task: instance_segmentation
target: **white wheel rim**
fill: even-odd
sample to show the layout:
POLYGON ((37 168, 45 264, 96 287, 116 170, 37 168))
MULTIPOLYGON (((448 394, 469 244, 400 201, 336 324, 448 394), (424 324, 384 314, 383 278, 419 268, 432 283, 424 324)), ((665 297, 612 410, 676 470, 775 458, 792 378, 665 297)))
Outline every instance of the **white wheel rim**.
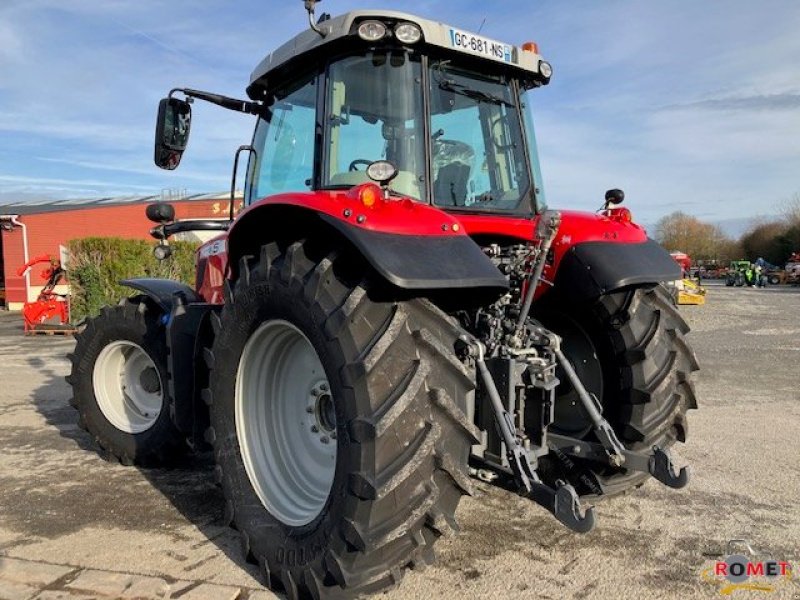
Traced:
POLYGON ((318 355, 308 338, 295 326, 285 320, 273 320, 263 324, 252 334, 245 346, 238 369, 235 396, 235 420, 240 451, 250 482, 265 508, 277 519, 290 526, 302 526, 311 522, 320 514, 328 498, 335 474, 337 447, 335 417, 330 387, 318 355))
POLYGON ((138 434, 150 429, 157 420, 163 406, 163 383, 159 372, 150 356, 137 344, 124 340, 118 340, 104 347, 98 356, 93 369, 93 389, 99 408, 108 421, 116 428, 130 434, 138 434))

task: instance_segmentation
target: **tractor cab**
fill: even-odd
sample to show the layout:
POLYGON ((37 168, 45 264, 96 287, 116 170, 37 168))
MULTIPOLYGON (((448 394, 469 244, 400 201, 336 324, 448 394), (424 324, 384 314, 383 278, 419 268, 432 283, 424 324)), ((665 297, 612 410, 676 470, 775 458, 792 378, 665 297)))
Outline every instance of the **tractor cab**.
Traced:
MULTIPOLYGON (((374 163, 390 163, 377 170, 387 194, 456 211, 490 211, 530 216, 545 205, 528 97, 529 90, 548 83, 552 72, 532 42, 519 48, 405 13, 389 11, 354 11, 332 19, 324 14, 320 21, 267 56, 254 70, 247 92, 253 103, 239 101, 237 108, 258 115, 246 177, 245 200, 248 204, 269 196, 306 191, 345 190, 374 180, 367 168, 374 163)), ((183 117, 191 111, 176 106, 175 122, 182 121, 183 148, 189 131, 183 117)), ((189 97, 209 98, 189 90, 181 90, 189 97)))
POLYGON ((400 12, 357 11, 318 23, 268 56, 254 71, 247 94, 269 107, 256 126, 246 197, 251 201, 286 191, 347 189, 370 181, 369 164, 387 160, 393 168, 386 174, 389 193, 447 209, 500 211, 531 214, 543 201, 535 142, 526 97, 527 91, 548 82, 551 70, 538 54, 534 44, 518 48, 400 12))

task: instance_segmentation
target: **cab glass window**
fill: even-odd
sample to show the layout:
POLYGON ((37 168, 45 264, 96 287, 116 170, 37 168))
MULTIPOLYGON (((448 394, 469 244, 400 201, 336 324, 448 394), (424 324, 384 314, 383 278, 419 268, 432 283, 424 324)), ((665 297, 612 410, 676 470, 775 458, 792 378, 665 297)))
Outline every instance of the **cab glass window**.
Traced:
POLYGON ((520 120, 511 82, 501 77, 456 68, 448 61, 432 62, 430 76, 433 200, 436 205, 447 208, 521 212, 530 210, 530 183, 520 120))
POLYGON ((326 158, 322 184, 326 188, 347 188, 369 181, 366 171, 367 165, 378 160, 389 160, 398 170, 398 176, 390 183, 390 191, 419 200, 424 197, 425 179, 424 111, 419 58, 404 51, 376 51, 363 56, 348 57, 330 65, 327 104, 326 158))
POLYGON ((305 191, 310 189, 313 181, 315 143, 317 79, 315 75, 276 94, 269 119, 259 119, 253 143, 256 153, 250 167, 251 183, 248 196, 251 201, 279 193, 305 191))

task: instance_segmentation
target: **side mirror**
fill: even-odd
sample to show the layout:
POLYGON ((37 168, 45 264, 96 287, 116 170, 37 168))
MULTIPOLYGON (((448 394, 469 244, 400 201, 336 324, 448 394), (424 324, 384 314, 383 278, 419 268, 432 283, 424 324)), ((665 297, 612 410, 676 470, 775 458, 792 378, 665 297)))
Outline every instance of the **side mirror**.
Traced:
POLYGON ((175 218, 175 212, 174 207, 170 204, 161 202, 157 202, 146 206, 146 215, 149 220, 160 224, 173 222, 175 218))
POLYGON ((155 136, 155 147, 154 162, 158 167, 168 170, 174 170, 180 163, 181 157, 187 146, 189 137, 191 122, 191 107, 188 101, 175 98, 165 98, 160 101, 155 136))
POLYGON ((605 197, 606 207, 612 205, 616 205, 621 204, 624 200, 625 196, 624 192, 620 189, 611 189, 606 192, 605 197))

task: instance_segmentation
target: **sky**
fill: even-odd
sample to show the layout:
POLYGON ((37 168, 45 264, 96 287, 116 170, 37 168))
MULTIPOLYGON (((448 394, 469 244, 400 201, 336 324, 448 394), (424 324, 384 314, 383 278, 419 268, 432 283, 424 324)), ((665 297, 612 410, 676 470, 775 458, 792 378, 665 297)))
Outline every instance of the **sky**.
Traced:
MULTIPOLYGON (((550 85, 537 90, 535 98, 536 129, 548 202, 552 207, 588 210, 599 208, 606 188, 619 187, 626 191, 626 203, 640 222, 651 223, 676 209, 710 221, 779 214, 783 204, 800 190, 800 3, 793 0, 661 0, 569 0, 368 2, 324 0, 317 9, 336 15, 351 9, 382 7, 409 11, 506 42, 536 41, 555 71, 550 85)), ((0 200, 102 197, 133 194, 157 194, 166 189, 200 193, 229 189, 234 150, 251 139, 254 119, 196 101, 193 110, 192 139, 179 170, 162 172, 151 161, 157 101, 175 87, 193 87, 243 98, 252 68, 269 52, 308 25, 301 0, 0 0, 0 200)))

